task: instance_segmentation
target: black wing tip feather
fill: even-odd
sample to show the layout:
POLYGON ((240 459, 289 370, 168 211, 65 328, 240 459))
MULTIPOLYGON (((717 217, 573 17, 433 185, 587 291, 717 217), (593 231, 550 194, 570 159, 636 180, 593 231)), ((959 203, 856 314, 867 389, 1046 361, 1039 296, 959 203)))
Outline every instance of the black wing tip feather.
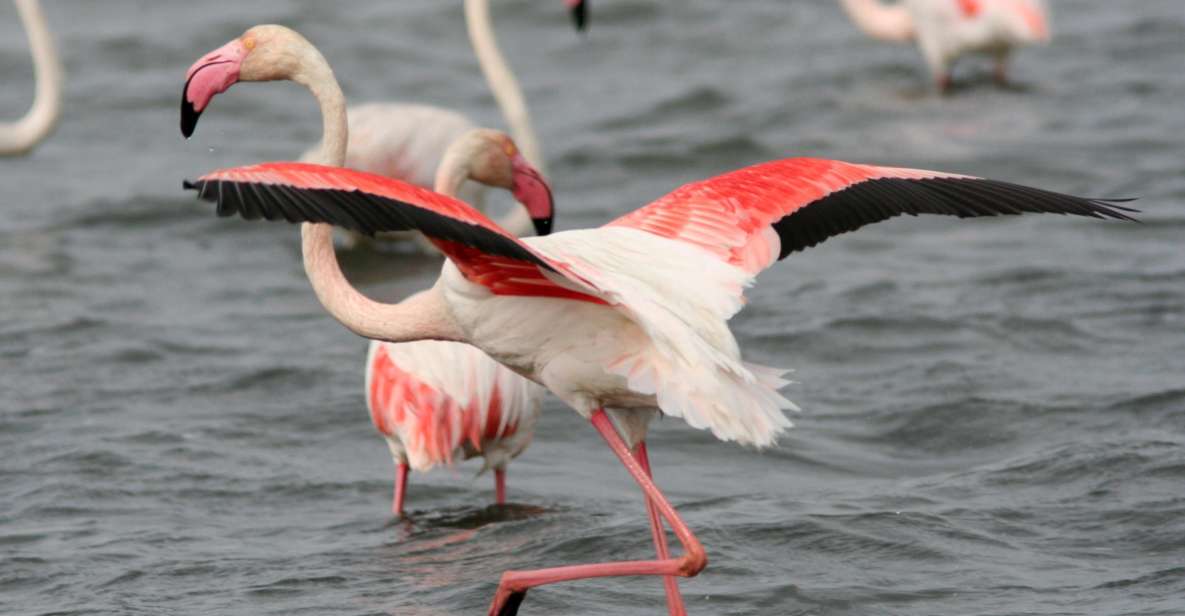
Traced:
POLYGON ((462 244, 490 254, 528 261, 547 269, 553 269, 547 263, 513 239, 481 226, 453 218, 413 204, 356 190, 300 188, 286 185, 218 180, 185 181, 182 188, 198 191, 198 198, 216 204, 217 215, 225 217, 237 214, 246 220, 263 219, 276 221, 326 223, 370 236, 387 231, 419 230, 429 236, 462 244))
POLYGON ((781 241, 780 260, 791 253, 814 246, 831 237, 900 215, 941 214, 963 218, 1036 213, 1053 213, 1140 223, 1134 216, 1139 210, 1117 204, 1135 201, 1129 198, 1101 199, 1082 198, 1006 182, 977 178, 939 178, 923 179, 881 178, 858 182, 821 198, 772 223, 781 241))

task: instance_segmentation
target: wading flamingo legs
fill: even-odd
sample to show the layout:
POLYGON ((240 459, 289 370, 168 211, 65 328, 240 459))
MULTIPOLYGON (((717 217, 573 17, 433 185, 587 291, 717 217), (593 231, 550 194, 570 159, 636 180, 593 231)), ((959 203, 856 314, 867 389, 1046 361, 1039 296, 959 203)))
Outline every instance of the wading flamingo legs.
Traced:
MULTIPOLYGON (((669 552, 667 544, 665 530, 654 502, 647 497, 646 505, 652 536, 656 551, 657 558, 661 560, 669 559, 669 552)), ((664 578, 664 590, 666 594, 669 616, 685 616, 686 610, 678 586, 676 577, 668 576, 664 578)), ((645 441, 641 441, 634 449, 632 454, 648 477, 654 480, 645 441)))
POLYGON ((489 616, 515 616, 528 590, 541 585, 598 577, 648 575, 693 577, 707 565, 707 557, 702 545, 650 478, 648 474, 618 433, 603 409, 598 409, 592 415, 590 421, 641 488, 660 516, 666 520, 684 548, 684 556, 674 559, 669 558, 649 561, 625 561, 549 568, 536 570, 504 572, 489 611, 489 616))
POLYGON ((495 503, 499 505, 505 504, 506 500, 505 469, 494 469, 495 483, 495 503))
POLYGON ((392 513, 397 517, 403 516, 404 503, 407 487, 407 483, 409 471, 409 465, 406 463, 399 463, 396 467, 396 475, 393 493, 392 513))

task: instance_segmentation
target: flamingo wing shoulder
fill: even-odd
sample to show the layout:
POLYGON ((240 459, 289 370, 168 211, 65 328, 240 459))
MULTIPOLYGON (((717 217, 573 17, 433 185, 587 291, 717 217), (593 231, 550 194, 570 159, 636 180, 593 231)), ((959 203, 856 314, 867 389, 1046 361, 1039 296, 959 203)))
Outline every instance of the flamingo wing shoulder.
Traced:
POLYGON ((903 214, 939 214, 967 217, 1006 215, 1042 212, 1130 220, 1130 209, 1115 205, 1114 201, 1081 198, 1005 182, 939 172, 856 164, 824 159, 792 158, 755 165, 684 186, 638 210, 613 221, 608 225, 630 227, 697 246, 754 274, 790 254, 815 245, 831 237, 903 214))

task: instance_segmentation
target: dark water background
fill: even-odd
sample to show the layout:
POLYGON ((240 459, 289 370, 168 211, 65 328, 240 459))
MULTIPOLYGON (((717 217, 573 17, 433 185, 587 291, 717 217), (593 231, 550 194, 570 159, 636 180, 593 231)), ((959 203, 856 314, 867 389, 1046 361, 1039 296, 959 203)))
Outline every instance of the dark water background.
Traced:
MULTIPOLYGON (((1139 196, 1145 225, 1046 217, 970 222, 936 218, 892 221, 832 240, 766 272, 734 327, 750 359, 798 369, 788 395, 806 410, 777 449, 759 452, 728 446, 672 420, 657 425, 651 443, 659 481, 709 549, 710 568, 682 586, 693 614, 1183 614, 1185 607, 1185 12, 1179 0, 1054 2, 1056 42, 1016 57, 1014 89, 996 89, 975 61, 961 66, 963 87, 949 99, 930 95, 916 50, 865 41, 831 2, 597 1, 589 36, 571 33, 561 2, 494 0, 497 33, 528 94, 558 196, 560 229, 596 225, 690 180, 772 158, 801 154, 972 173, 1091 196, 1139 196)), ((0 608, 2 614, 483 614, 501 570, 645 556, 651 552, 638 492, 587 425, 551 400, 534 444, 509 470, 512 508, 487 510, 492 482, 472 465, 413 477, 408 524, 389 520, 391 459, 368 423, 361 391, 365 344, 323 314, 302 274, 296 228, 220 220, 180 188, 180 180, 219 166, 292 157, 318 137, 313 99, 294 84, 241 85, 217 100, 188 144, 177 133, 177 105, 185 68, 255 22, 296 26, 325 51, 353 102, 393 99, 442 104, 501 125, 465 39, 460 3, 429 0, 194 2, 49 0, 45 4, 69 73, 61 129, 31 157, 0 160, 0 608)), ((522 614, 662 614, 658 581, 613 579, 560 585, 533 592, 522 614)), ((429 284, 439 267, 432 259, 344 254, 351 275, 377 297, 394 298, 429 284)), ((31 73, 12 5, 0 4, 0 115, 17 116, 31 98, 31 73)))

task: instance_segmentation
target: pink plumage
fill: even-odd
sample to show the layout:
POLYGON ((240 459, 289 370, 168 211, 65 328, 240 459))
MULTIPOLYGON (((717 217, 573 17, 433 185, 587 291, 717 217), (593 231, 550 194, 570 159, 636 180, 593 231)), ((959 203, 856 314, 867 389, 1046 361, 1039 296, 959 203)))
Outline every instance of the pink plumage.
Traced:
POLYGON ((387 441, 398 470, 393 505, 394 514, 402 515, 407 467, 422 472, 439 465, 451 465, 457 460, 480 456, 486 460, 483 470, 494 470, 497 486, 497 502, 504 501, 504 472, 509 461, 520 454, 530 442, 540 409, 543 389, 495 362, 475 347, 458 342, 430 341, 397 344, 371 341, 366 366, 366 399, 372 422, 387 441))

